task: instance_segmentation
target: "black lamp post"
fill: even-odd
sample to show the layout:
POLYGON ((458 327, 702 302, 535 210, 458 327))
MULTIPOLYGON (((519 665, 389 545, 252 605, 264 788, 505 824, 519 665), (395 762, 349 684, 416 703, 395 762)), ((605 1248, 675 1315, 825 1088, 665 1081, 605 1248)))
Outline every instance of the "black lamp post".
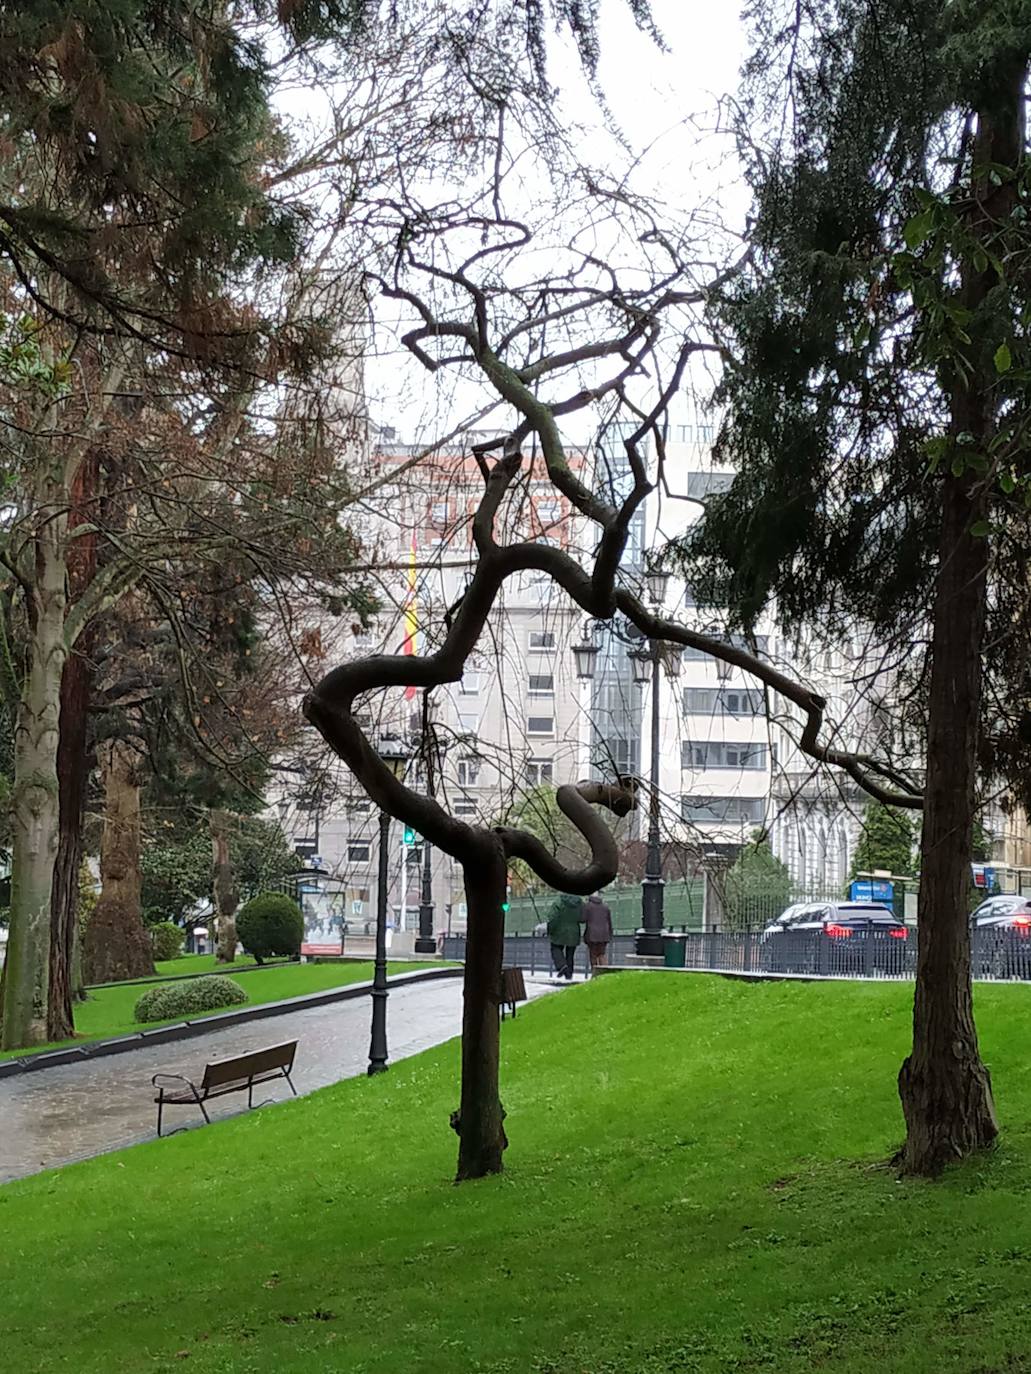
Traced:
POLYGON ((435 954, 437 949, 434 933, 434 906, 432 892, 432 846, 424 835, 423 840, 422 873, 419 914, 419 931, 414 947, 416 953, 425 954, 435 954))
MULTIPOLYGON (((372 1020, 368 1071, 369 1076, 386 1071, 388 1054, 386 1026, 386 1003, 388 995, 386 943, 389 867, 390 815, 381 809, 379 816, 379 842, 376 934, 374 975, 372 993, 372 1020)), ((381 759, 399 779, 403 775, 409 755, 404 743, 400 739, 388 737, 381 740, 377 751, 381 759)))
MULTIPOLYGON (((659 771, 660 749, 660 663, 670 679, 679 673, 682 653, 680 646, 649 639, 631 625, 626 637, 618 636, 639 646, 630 652, 634 681, 643 686, 651 682, 651 738, 649 816, 646 864, 642 887, 642 923, 636 934, 635 951, 639 956, 660 957, 663 952, 664 908, 664 884, 661 845, 659 771)), ((578 676, 582 679, 593 678, 597 647, 590 644, 585 642, 573 647, 578 676)), ((661 606, 670 576, 666 571, 655 569, 646 574, 649 592, 654 603, 661 606)))

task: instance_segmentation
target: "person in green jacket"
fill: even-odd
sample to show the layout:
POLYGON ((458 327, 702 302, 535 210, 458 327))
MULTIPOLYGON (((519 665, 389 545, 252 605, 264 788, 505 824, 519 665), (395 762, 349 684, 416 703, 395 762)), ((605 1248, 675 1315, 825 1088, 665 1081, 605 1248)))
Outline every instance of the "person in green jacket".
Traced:
POLYGON ((548 914, 547 926, 556 978, 571 981, 573 977, 573 967, 576 948, 580 942, 581 934, 580 927, 583 920, 582 900, 575 896, 563 893, 558 895, 548 914))

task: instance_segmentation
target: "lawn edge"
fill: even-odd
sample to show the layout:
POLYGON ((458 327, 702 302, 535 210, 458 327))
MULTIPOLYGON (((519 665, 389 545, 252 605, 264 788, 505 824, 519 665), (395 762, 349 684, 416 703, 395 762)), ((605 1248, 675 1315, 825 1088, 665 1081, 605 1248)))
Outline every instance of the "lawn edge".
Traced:
MULTIPOLYGON (((192 1038, 247 1022, 281 1015, 367 995, 372 989, 373 981, 367 980, 272 1002, 239 1008, 201 1018, 103 1040, 97 1040, 28 1056, 0 1061, 0 1080, 29 1072, 40 1072, 50 1068, 86 1063, 96 1058, 141 1050, 154 1045, 192 1038)), ((462 967, 450 966, 445 968, 434 968, 387 976, 389 986, 398 987, 463 975, 462 967)))

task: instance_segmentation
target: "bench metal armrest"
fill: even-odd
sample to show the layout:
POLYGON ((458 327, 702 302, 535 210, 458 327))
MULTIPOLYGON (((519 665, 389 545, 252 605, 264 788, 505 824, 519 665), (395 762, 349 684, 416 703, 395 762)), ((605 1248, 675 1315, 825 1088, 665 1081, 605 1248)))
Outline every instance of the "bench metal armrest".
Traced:
POLYGON ((158 1087, 163 1089, 165 1086, 180 1085, 184 1086, 192 1090, 196 1094, 196 1088, 192 1081, 182 1075, 163 1073, 158 1072, 152 1078, 152 1086, 158 1087))

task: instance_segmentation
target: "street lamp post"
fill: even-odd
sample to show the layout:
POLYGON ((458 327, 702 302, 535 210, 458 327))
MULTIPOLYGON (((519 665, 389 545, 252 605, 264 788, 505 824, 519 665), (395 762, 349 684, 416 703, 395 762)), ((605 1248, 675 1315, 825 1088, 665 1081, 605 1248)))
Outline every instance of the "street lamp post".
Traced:
POLYGON ((423 836, 423 847, 422 877, 419 912, 419 931, 414 947, 416 953, 425 954, 436 954, 436 940, 434 934, 434 907, 432 891, 432 847, 428 839, 423 836))
MULTIPOLYGON (((419 954, 435 954, 437 946, 434 933, 435 915, 432 888, 432 847, 427 837, 422 836, 421 885, 418 924, 418 933, 414 946, 415 952, 419 954)), ((427 796, 432 800, 435 794, 434 776, 435 752, 437 742, 433 725, 429 717, 428 691, 425 716, 426 726, 425 733, 418 741, 425 771, 427 796)))
MULTIPOLYGON (((671 679, 679 672, 682 651, 679 646, 652 639, 646 641, 642 632, 631 626, 627 636, 616 634, 619 638, 637 645, 629 654, 635 682, 643 686, 651 682, 651 709, 650 732, 651 741, 649 811, 646 864, 642 887, 641 925, 636 934, 635 951, 639 956, 654 957, 663 954, 664 908, 664 884, 662 860, 659 763, 660 759, 660 664, 671 679)), ((593 678, 597 646, 591 644, 585 636, 584 642, 573 647, 578 677, 582 679, 593 678)), ((662 605, 670 574, 660 569, 653 569, 646 574, 649 593, 656 606, 662 605)))
MULTIPOLYGON (((374 974, 372 993, 372 1013, 368 1076, 386 1071, 388 1055, 386 1023, 386 1005, 388 996, 386 940, 389 869, 389 843, 391 816, 381 809, 379 816, 379 842, 376 932, 374 974)), ((396 777, 402 777, 409 754, 401 740, 389 737, 382 739, 377 751, 381 760, 389 767, 396 777)))
POLYGON ((664 882, 661 846, 659 772, 660 734, 660 644, 649 640, 648 645, 632 652, 630 656, 635 662, 635 680, 644 685, 651 681, 651 729, 649 811, 646 863, 642 886, 642 923, 636 935, 635 951, 638 955, 654 957, 662 954, 664 921, 664 882))

